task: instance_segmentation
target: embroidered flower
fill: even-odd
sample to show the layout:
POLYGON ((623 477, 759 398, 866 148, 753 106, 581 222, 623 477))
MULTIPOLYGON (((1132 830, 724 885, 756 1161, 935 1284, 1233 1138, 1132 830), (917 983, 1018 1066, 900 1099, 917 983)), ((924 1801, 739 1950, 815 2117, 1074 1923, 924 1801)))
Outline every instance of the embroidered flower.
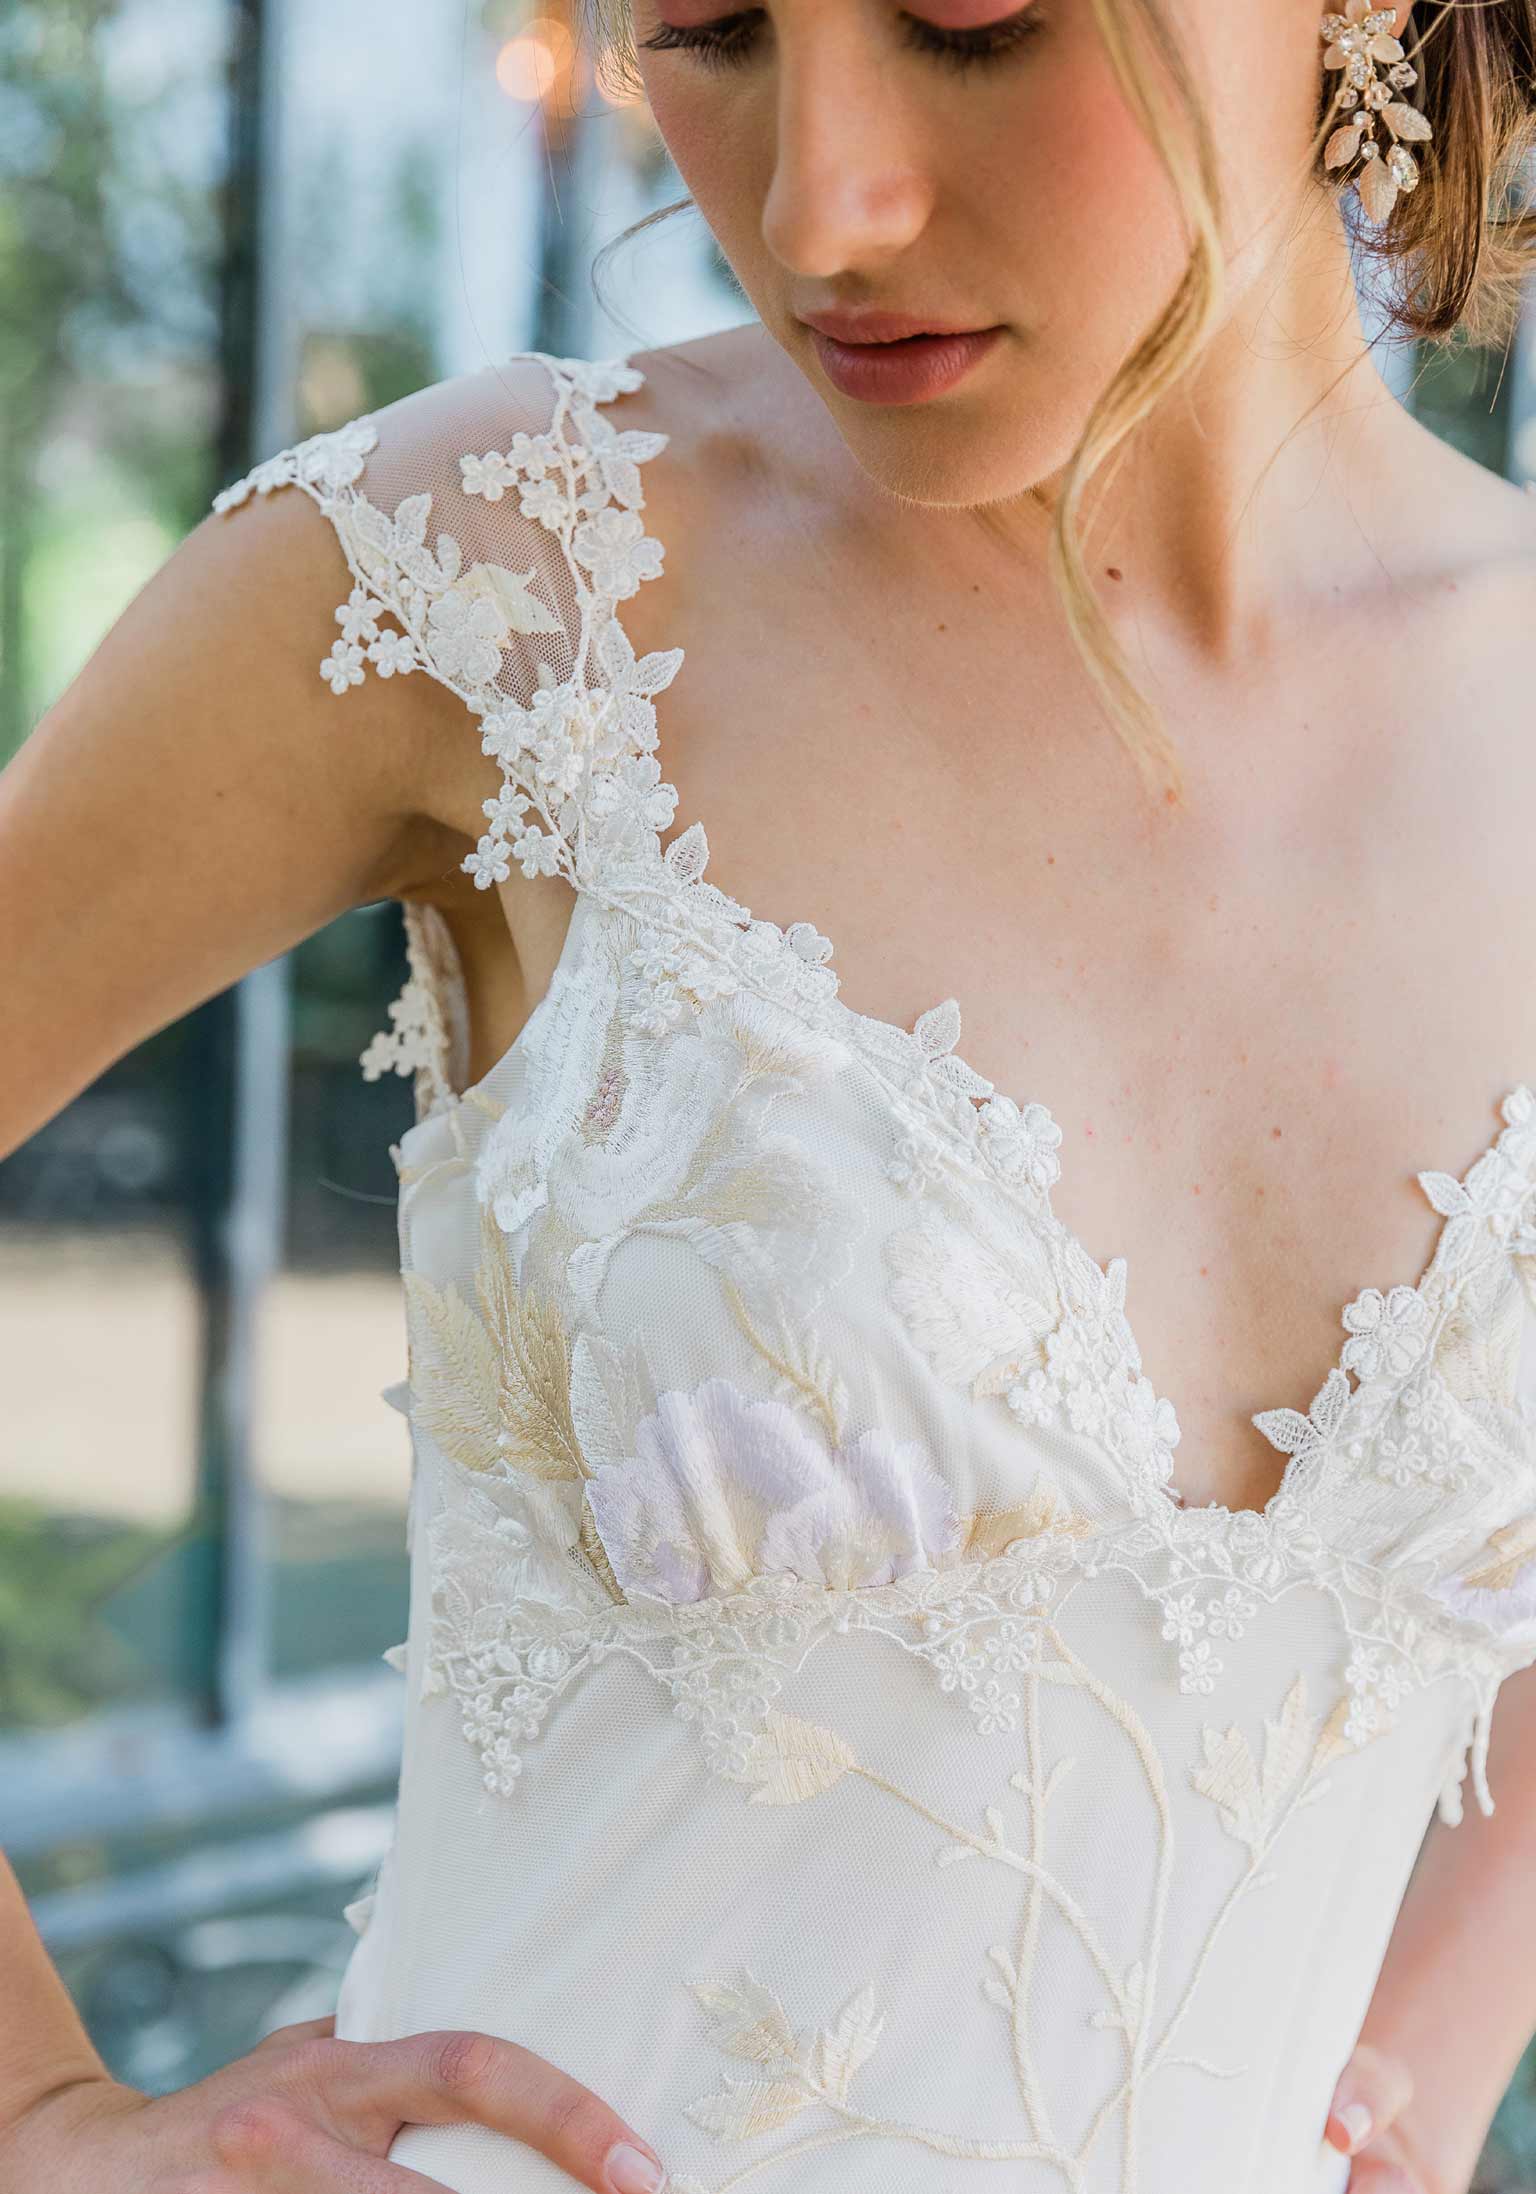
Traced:
POLYGON ((1385 1295, 1378 1288, 1367 1288, 1344 1309, 1341 1322, 1352 1337, 1345 1345, 1340 1361, 1343 1369, 1354 1371, 1360 1379, 1405 1375, 1418 1360, 1426 1340, 1429 1317, 1428 1307, 1416 1289, 1398 1284, 1385 1295))
POLYGON ((1021 1108, 1012 1098, 996 1093, 978 1108, 982 1147, 990 1162, 1003 1178, 1025 1184, 1042 1193, 1057 1181, 1061 1171, 1057 1151, 1062 1139, 1062 1130, 1045 1105, 1031 1101, 1021 1108))
POLYGON ((468 454, 460 457, 463 491, 469 495, 481 496, 492 503, 501 500, 507 489, 516 482, 519 469, 515 458, 501 452, 491 451, 480 457, 468 454))
POLYGON ((463 583, 432 601, 428 614, 429 642, 434 664, 442 676, 474 687, 490 683, 500 671, 506 623, 495 602, 463 583))
POLYGON ((615 1575, 626 1591, 679 1602, 737 1590, 754 1574, 784 1572, 808 1583, 839 1589, 884 1583, 956 1547, 959 1527, 948 1489, 919 1445, 870 1429, 846 1445, 830 1449, 800 1416, 777 1401, 753 1401, 726 1379, 712 1378, 690 1393, 669 1390, 637 1430, 635 1455, 623 1464, 602 1466, 587 1483, 587 1498, 615 1575))
POLYGON ((645 534, 642 518, 632 511, 604 507, 577 527, 572 539, 573 553, 590 574, 596 593, 619 601, 634 596, 643 582, 659 575, 663 565, 663 545, 645 534))

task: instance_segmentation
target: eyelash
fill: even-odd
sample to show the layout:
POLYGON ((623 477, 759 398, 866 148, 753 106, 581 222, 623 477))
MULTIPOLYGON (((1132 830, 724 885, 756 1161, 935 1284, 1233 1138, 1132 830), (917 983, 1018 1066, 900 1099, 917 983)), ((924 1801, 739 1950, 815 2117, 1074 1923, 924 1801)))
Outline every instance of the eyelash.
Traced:
MULTIPOLYGON (((1000 62, 1014 53, 1041 27, 1033 3, 1014 16, 971 30, 946 30, 906 14, 901 17, 909 45, 962 71, 974 65, 1000 62)), ((705 67, 722 68, 741 66, 749 59, 756 40, 756 11, 741 11, 689 29, 663 24, 639 44, 650 51, 685 51, 705 67)))

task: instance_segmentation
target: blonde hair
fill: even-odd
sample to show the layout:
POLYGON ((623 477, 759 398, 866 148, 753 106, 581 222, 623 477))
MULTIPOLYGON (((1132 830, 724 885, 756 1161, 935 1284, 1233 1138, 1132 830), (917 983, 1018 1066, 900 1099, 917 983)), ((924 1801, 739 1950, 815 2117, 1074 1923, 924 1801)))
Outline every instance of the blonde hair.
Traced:
MULTIPOLYGON (((1516 196, 1521 166, 1536 144, 1536 0, 1419 0, 1431 21, 1416 38, 1412 11, 1404 43, 1422 78, 1415 97, 1432 126, 1434 154, 1418 189, 1399 193, 1388 220, 1364 242, 1388 272, 1385 306, 1389 323, 1406 339, 1508 341, 1536 249, 1536 217, 1516 196)), ((1051 519, 1050 568, 1074 643, 1105 701, 1112 726, 1145 783, 1181 805, 1184 773, 1159 711, 1140 687, 1090 578, 1083 541, 1085 497, 1096 475, 1188 372, 1223 318, 1224 274, 1219 159, 1194 81, 1157 0, 1092 0, 1097 27, 1123 94, 1162 162, 1189 242, 1187 261, 1171 299, 1100 392, 1063 474, 1051 519)), ((630 84, 638 80, 628 0, 583 0, 603 40, 609 64, 630 84)), ((1346 187, 1321 164, 1334 86, 1319 64, 1318 127, 1311 150, 1312 174, 1336 195, 1346 187)))

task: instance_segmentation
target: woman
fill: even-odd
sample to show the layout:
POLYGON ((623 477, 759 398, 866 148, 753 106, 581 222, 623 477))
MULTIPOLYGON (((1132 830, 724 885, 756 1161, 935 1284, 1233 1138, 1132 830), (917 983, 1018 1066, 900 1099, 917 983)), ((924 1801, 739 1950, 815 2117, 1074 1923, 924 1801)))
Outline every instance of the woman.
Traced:
POLYGON ((1354 309, 1349 224, 1400 278, 1404 324, 1432 334, 1495 315, 1527 239, 1500 189, 1530 137, 1531 0, 1397 16, 1186 0, 636 1, 628 35, 661 130, 762 322, 620 365, 523 357, 433 388, 272 459, 234 487, 122 619, 3 779, 4 903, 42 944, 6 970, 23 1068, 0 1101, 0 1147, 13 1147, 133 1041, 350 906, 391 895, 407 904, 413 976, 363 1067, 414 1076, 417 1120, 397 1145, 415 1455, 407 1738, 398 1821, 337 2009, 179 2094, 150 2101, 106 2077, 9 1887, 0 2188, 58 2190, 637 2188, 1038 2189, 1462 2194, 1536 2014, 1536 1092, 1536 747, 1528 697, 1536 528, 1530 504, 1419 429, 1379 382, 1354 309), (84 783, 137 842, 79 886, 66 844, 84 783))

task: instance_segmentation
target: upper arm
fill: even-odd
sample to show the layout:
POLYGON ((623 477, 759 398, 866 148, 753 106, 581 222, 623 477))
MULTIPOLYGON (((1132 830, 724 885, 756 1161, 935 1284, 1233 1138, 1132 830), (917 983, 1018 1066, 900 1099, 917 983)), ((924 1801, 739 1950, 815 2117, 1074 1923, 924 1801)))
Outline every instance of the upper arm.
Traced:
POLYGON ((374 684, 344 709, 315 670, 336 635, 335 608, 351 584, 335 533, 304 494, 255 497, 244 511, 208 515, 142 588, 0 776, 0 1005, 10 1040, 0 1090, 0 1156, 16 1147, 117 1058, 251 969, 279 955, 347 909, 393 892, 416 857, 423 819, 421 709, 406 680, 374 684))

